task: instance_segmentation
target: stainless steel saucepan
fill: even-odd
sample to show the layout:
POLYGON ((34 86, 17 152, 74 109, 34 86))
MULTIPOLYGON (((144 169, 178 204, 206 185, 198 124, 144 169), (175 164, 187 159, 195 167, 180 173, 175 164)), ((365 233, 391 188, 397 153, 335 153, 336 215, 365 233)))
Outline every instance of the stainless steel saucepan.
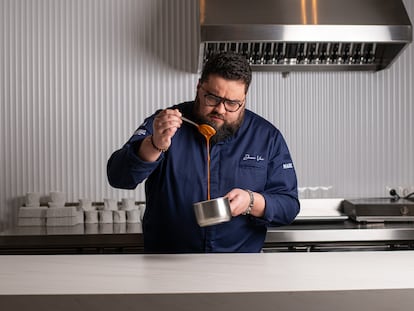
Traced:
POLYGON ((225 222, 230 221, 232 216, 231 215, 230 204, 228 198, 222 197, 218 198, 205 201, 194 203, 193 205, 196 217, 198 224, 202 227, 207 226, 214 225, 225 222))

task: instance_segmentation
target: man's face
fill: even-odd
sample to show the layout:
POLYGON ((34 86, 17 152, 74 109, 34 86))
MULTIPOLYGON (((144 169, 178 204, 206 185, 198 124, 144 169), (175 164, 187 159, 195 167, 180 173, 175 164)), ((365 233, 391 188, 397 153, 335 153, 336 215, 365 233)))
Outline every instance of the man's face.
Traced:
POLYGON ((245 100, 246 96, 245 91, 245 84, 241 81, 228 80, 216 75, 211 75, 203 84, 199 83, 197 86, 197 94, 194 114, 199 122, 210 124, 217 130, 217 134, 212 138, 213 142, 221 141, 232 135, 237 131, 241 124, 244 116, 245 106, 245 100), (215 106, 211 106, 215 101, 220 101, 220 98, 227 100, 223 100, 215 106), (233 112, 227 110, 237 110, 233 112))

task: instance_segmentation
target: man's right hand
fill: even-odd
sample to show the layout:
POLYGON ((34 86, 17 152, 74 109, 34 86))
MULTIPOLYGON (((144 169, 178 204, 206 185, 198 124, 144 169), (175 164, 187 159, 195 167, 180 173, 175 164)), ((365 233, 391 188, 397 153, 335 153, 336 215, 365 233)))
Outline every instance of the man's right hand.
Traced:
POLYGON ((181 116, 182 116, 180 111, 176 109, 174 110, 169 109, 165 109, 156 115, 153 122, 153 142, 155 146, 159 149, 167 150, 171 144, 171 138, 173 137, 177 130, 181 126, 182 122, 181 116))
POLYGON ((182 123, 181 114, 180 110, 165 109, 158 113, 155 117, 153 121, 153 132, 152 136, 146 137, 142 143, 138 151, 138 155, 142 160, 150 162, 156 161, 159 157, 161 152, 166 150, 170 147, 171 143, 171 139, 174 135, 179 127, 180 128, 182 123))

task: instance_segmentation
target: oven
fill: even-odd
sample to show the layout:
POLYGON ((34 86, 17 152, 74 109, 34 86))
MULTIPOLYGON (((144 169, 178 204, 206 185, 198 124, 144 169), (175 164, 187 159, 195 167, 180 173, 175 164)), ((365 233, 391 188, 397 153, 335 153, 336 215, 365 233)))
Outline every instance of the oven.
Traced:
POLYGON ((401 251, 414 249, 414 223, 411 210, 414 209, 414 202, 410 201, 393 202, 388 199, 343 200, 339 199, 310 199, 301 201, 301 212, 293 223, 287 226, 277 227, 270 227, 267 234, 263 252, 319 252, 372 251, 401 251))

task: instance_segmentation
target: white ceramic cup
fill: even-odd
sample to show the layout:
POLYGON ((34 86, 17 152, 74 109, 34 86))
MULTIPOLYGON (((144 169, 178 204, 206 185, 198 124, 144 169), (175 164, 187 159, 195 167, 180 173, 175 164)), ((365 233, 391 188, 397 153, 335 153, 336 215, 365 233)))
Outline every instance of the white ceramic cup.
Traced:
POLYGON ((139 208, 140 213, 139 217, 141 222, 142 222, 145 212, 146 206, 145 204, 139 204, 138 208, 139 208))
POLYGON ((140 214, 140 210, 138 208, 134 208, 136 209, 128 210, 126 212, 126 222, 129 223, 141 223, 140 214))
POLYGON ((38 206, 40 205, 40 193, 36 192, 27 192, 25 198, 25 205, 29 207, 38 206))
POLYGON ((98 211, 94 210, 90 211, 85 211, 84 214, 85 216, 84 223, 89 224, 97 224, 98 222, 98 211))
POLYGON ((118 210, 120 211, 113 211, 113 223, 119 224, 120 223, 126 223, 126 211, 122 210, 118 210))
POLYGON ((104 201, 104 210, 111 211, 118 210, 117 201, 114 199, 105 198, 104 201))
POLYGON ((132 198, 123 198, 122 201, 122 210, 130 210, 134 208, 135 206, 135 200, 132 198))
POLYGON ((60 191, 52 191, 51 190, 50 195, 51 202, 56 203, 64 203, 65 201, 65 196, 64 192, 60 191))
POLYGON ((83 198, 84 199, 79 199, 80 207, 83 211, 89 211, 93 210, 92 204, 91 200, 83 198))
POLYGON ((99 223, 104 224, 112 224, 113 222, 113 211, 111 210, 103 210, 99 211, 99 223))

